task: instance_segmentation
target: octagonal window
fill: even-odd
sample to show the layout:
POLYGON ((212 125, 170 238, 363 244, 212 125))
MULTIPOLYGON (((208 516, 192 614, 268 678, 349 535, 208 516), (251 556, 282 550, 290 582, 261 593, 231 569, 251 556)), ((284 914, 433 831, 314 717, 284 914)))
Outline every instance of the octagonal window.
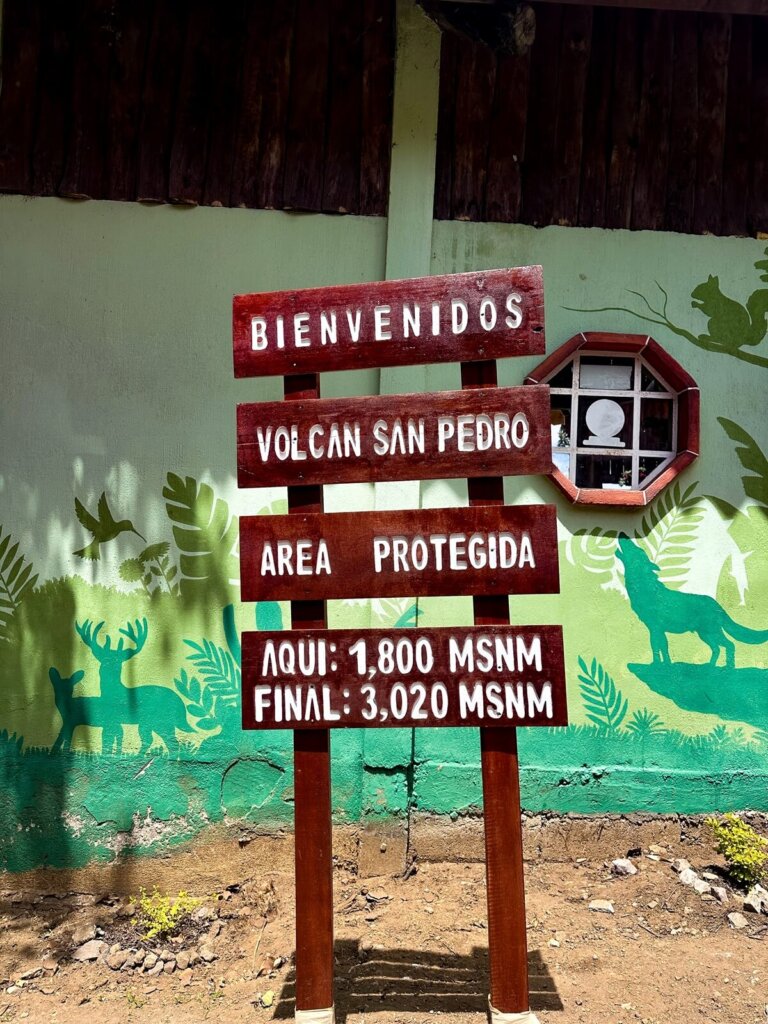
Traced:
POLYGON ((551 392, 552 479, 573 503, 636 506, 648 503, 699 455, 699 388, 687 372, 653 339, 648 336, 589 332, 577 335, 552 354, 526 378, 525 384, 549 384, 551 392))

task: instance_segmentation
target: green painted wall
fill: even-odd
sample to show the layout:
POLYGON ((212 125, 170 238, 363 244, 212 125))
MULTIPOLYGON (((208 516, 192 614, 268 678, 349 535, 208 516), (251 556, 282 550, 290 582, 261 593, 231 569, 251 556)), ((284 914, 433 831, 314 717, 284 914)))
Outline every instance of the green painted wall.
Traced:
MULTIPOLYGON (((136 851, 151 852, 199 834, 210 822, 243 820, 263 828, 291 824, 290 734, 242 732, 237 725, 238 630, 283 621, 284 607, 238 603, 236 518, 240 513, 282 508, 283 492, 237 492, 234 480, 234 405, 239 400, 278 398, 280 382, 232 380, 229 305, 233 292, 378 279, 387 271, 387 223, 376 220, 2 197, 0 201, 0 344, 3 355, 0 484, 0 799, 3 809, 1 864, 17 871, 40 863, 75 865, 136 851), (101 535, 97 560, 78 556, 91 543, 101 535)), ((441 223, 433 225, 431 271, 437 273, 540 262, 544 267, 549 351, 581 329, 641 330, 642 293, 657 307, 657 281, 669 292, 668 323, 727 351, 703 348, 665 325, 652 333, 694 376, 702 388, 702 457, 644 514, 573 509, 546 480, 508 480, 508 501, 556 501, 560 523, 561 595, 512 600, 513 622, 564 622, 572 725, 566 730, 530 730, 521 734, 524 803, 532 810, 689 812, 749 806, 765 809, 768 756, 768 643, 736 643, 735 667, 708 667, 709 650, 695 632, 671 639, 672 670, 654 668, 647 632, 628 599, 614 534, 622 529, 650 554, 666 587, 713 598, 737 622, 761 631, 768 626, 765 598, 768 569, 768 470, 763 397, 768 368, 743 360, 762 351, 738 341, 764 335, 764 242, 671 235, 441 223), (691 293, 712 275, 742 309, 742 318, 709 287, 704 310, 691 307, 691 293), (624 312, 576 312, 608 305, 624 312)), ((477 737, 472 730, 422 730, 402 733, 334 733, 334 806, 338 821, 426 812, 473 814, 481 803, 477 737)), ((331 606, 332 625, 389 625, 410 613, 412 601, 375 601, 331 606)), ((417 604, 420 625, 469 622, 469 601, 433 598, 417 604)), ((358 486, 327 488, 328 509, 387 507, 384 491, 358 486)), ((395 390, 375 372, 324 377, 325 395, 395 390)), ((414 505, 439 506, 467 500, 461 482, 421 484, 414 505)), ((458 367, 427 367, 418 378, 428 390, 458 386, 458 367)), ((536 359, 501 363, 500 383, 519 384, 536 359)))

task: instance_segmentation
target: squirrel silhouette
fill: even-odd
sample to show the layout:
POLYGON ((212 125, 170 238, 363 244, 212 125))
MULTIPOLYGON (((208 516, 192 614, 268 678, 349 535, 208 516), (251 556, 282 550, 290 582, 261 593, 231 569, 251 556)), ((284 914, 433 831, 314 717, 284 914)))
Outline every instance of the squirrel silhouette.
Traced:
MULTIPOLYGON (((708 333, 699 335, 699 342, 714 344, 731 353, 744 346, 756 346, 762 342, 768 329, 768 288, 757 289, 751 294, 743 305, 722 292, 718 276, 709 275, 708 279, 695 287, 691 294, 691 307, 700 311, 708 318, 708 333)), ((755 264, 759 270, 764 266, 768 271, 768 260, 755 264)), ((761 280, 768 281, 768 273, 761 275, 761 280)))

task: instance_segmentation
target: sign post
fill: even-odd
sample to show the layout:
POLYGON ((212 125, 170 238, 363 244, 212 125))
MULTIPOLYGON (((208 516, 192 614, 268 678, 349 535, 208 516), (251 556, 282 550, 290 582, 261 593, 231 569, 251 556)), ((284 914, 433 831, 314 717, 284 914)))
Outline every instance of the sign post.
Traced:
POLYGON ((558 592, 556 516, 552 506, 503 506, 503 475, 549 472, 551 461, 548 387, 497 388, 495 358, 544 352, 542 268, 532 267, 400 281, 234 297, 234 347, 236 376, 285 375, 285 402, 238 406, 238 481, 244 487, 287 485, 289 515, 241 518, 241 581, 244 600, 291 600, 292 631, 243 634, 243 728, 293 728, 295 759, 296 928, 296 1020, 305 1024, 333 1024, 333 937, 331 868, 330 728, 480 725, 483 776, 492 1017, 499 1021, 536 1022, 529 1008, 519 778, 515 726, 567 724, 562 630, 558 626, 514 627, 509 624, 508 595, 558 592), (327 630, 324 601, 336 597, 473 595, 475 624, 473 628, 327 630), (469 509, 322 514, 323 483, 468 477, 469 509), (461 361, 462 392, 321 401, 317 375, 321 370, 461 361))

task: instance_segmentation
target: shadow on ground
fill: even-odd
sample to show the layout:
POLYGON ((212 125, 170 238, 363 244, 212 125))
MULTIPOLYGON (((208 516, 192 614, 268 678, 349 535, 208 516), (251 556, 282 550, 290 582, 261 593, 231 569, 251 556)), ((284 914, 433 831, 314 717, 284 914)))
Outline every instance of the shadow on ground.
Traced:
MULTIPOLYGON (((476 947, 467 956, 407 949, 368 951, 367 958, 361 959, 358 942, 345 940, 336 943, 335 1007, 337 1024, 344 1024, 348 1015, 368 1012, 437 1013, 487 1013, 488 949, 476 947)), ((564 1009, 555 985, 539 951, 529 951, 528 961, 531 1007, 532 1011, 564 1009)), ((294 1017, 295 1009, 295 970, 291 970, 280 994, 274 1019, 285 1020, 294 1017)))

